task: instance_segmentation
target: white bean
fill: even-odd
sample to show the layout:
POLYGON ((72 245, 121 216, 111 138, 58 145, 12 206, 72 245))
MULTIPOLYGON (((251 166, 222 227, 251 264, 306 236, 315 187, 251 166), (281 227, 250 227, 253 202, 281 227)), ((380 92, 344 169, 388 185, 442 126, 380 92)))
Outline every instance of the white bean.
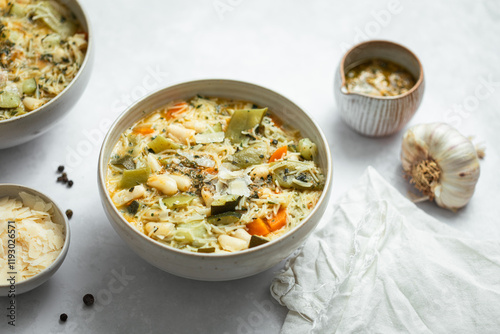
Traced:
POLYGON ((31 110, 29 111, 34 110, 40 107, 43 103, 43 101, 42 100, 30 97, 26 97, 23 99, 23 103, 26 109, 31 110))
POLYGON ((167 175, 154 175, 154 174, 149 177, 147 184, 148 186, 153 187, 157 189, 166 195, 173 195, 178 192, 176 191, 178 190, 176 181, 174 179, 167 175))
POLYGON ((203 187, 201 191, 201 195, 204 201, 206 206, 209 207, 213 201, 213 198, 214 194, 212 193, 208 187, 203 187))
POLYGON ((182 175, 170 175, 170 177, 174 179, 176 183, 179 190, 182 191, 186 191, 190 188, 192 183, 190 178, 188 176, 182 175))
POLYGON ((248 242, 244 240, 226 235, 221 235, 218 237, 218 241, 221 247, 225 250, 233 252, 242 250, 248 248, 248 242))
POLYGON ((251 236, 246 230, 242 229, 237 229, 233 234, 233 236, 239 239, 243 240, 248 243, 250 242, 251 238, 251 236))
POLYGON ((182 124, 187 128, 195 130, 198 133, 204 132, 205 131, 207 127, 205 123, 199 121, 193 120, 191 121, 186 121, 182 124))
POLYGON ((195 137, 196 131, 191 129, 187 129, 183 126, 179 125, 172 124, 172 125, 167 126, 166 131, 170 134, 176 138, 181 142, 189 143, 193 143, 195 141, 195 137))
POLYGON ((153 172, 158 172, 162 170, 162 168, 157 158, 152 154, 148 154, 147 158, 148 162, 149 165, 153 172))
POLYGON ((175 230, 175 225, 171 223, 147 223, 145 226, 145 231, 148 236, 152 236, 153 235, 161 239, 167 238, 172 236, 175 230))
POLYGON ((53 60, 56 62, 61 62, 63 58, 67 57, 68 56, 64 50, 62 48, 58 47, 58 49, 57 47, 53 53, 53 60))
POLYGON ((127 189, 122 190, 114 194, 112 199, 116 206, 121 206, 136 199, 143 197, 145 193, 145 189, 143 185, 140 185, 133 187, 133 190, 127 189))

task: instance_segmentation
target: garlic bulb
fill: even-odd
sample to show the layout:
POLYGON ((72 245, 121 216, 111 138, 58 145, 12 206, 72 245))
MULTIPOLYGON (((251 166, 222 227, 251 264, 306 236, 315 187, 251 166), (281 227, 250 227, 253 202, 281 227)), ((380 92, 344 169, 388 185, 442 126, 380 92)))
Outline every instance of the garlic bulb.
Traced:
POLYGON ((480 169, 478 155, 474 146, 469 139, 460 134, 455 128, 443 123, 418 124, 406 131, 403 139, 401 157, 403 168, 411 183, 427 197, 425 199, 434 200, 439 206, 452 210, 458 209, 466 205, 472 196, 480 174, 480 169))

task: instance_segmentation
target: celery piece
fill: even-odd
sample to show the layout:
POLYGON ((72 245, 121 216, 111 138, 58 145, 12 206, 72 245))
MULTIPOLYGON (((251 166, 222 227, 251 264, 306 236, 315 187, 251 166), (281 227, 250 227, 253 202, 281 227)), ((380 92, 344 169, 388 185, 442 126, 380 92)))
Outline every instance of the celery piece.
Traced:
POLYGON ((158 135, 155 139, 150 142, 149 142, 147 146, 155 153, 159 153, 168 149, 176 149, 180 148, 180 145, 176 143, 171 140, 164 137, 165 136, 158 135))
POLYGON ((137 185, 142 184, 147 182, 150 173, 150 169, 147 167, 142 167, 144 168, 140 168, 131 170, 124 170, 122 177, 119 184, 120 188, 131 188, 137 185))
POLYGON ((61 35, 63 38, 67 38, 75 34, 77 28, 76 24, 72 18, 67 15, 65 16, 48 1, 41 1, 35 10, 35 19, 41 19, 48 26, 54 31, 61 35))
POLYGON ((0 95, 0 108, 8 109, 12 108, 16 108, 21 104, 21 100, 19 96, 15 93, 3 91, 0 95))
POLYGON ((251 129, 260 124, 268 108, 264 108, 262 109, 249 109, 235 110, 231 118, 226 131, 226 138, 229 138, 233 144, 241 143, 246 136, 241 131, 246 131, 251 129))
POLYGON ((313 159, 317 152, 317 148, 316 144, 312 142, 309 138, 304 138, 299 141, 299 151, 302 157, 307 160, 313 160, 313 159))
POLYGON ((23 82, 22 89, 23 93, 28 94, 32 94, 36 91, 37 85, 37 84, 34 78, 30 78, 32 79, 28 79, 23 82))
POLYGON ((170 209, 177 208, 189 205, 191 202, 195 197, 196 196, 185 194, 176 194, 176 195, 166 198, 162 200, 165 205, 170 209))
POLYGON ((26 11, 23 6, 20 5, 16 3, 12 3, 9 13, 10 14, 17 17, 23 17, 26 15, 26 11))

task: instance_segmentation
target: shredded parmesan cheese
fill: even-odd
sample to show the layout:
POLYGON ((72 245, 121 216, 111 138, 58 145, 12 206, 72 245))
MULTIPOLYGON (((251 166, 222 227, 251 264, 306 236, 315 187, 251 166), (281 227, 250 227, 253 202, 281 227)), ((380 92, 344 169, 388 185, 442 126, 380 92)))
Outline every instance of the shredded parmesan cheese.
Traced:
POLYGON ((7 278, 12 275, 7 273, 17 272, 16 283, 36 275, 53 263, 61 251, 65 240, 64 226, 52 222, 51 216, 53 212, 52 204, 44 202, 41 198, 22 192, 20 194, 21 200, 7 197, 0 198, 0 259, 0 282, 5 283, 7 278), (15 253, 10 251, 15 241, 15 253), (12 238, 14 230, 16 239, 12 238))

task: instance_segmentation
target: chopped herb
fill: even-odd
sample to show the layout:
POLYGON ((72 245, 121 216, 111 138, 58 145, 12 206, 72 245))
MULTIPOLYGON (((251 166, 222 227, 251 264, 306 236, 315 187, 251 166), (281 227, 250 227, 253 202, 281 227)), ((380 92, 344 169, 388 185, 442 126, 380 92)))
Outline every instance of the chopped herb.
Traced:
POLYGON ((128 213, 132 215, 134 215, 136 214, 138 210, 140 205, 139 202, 134 200, 127 208, 128 213))

